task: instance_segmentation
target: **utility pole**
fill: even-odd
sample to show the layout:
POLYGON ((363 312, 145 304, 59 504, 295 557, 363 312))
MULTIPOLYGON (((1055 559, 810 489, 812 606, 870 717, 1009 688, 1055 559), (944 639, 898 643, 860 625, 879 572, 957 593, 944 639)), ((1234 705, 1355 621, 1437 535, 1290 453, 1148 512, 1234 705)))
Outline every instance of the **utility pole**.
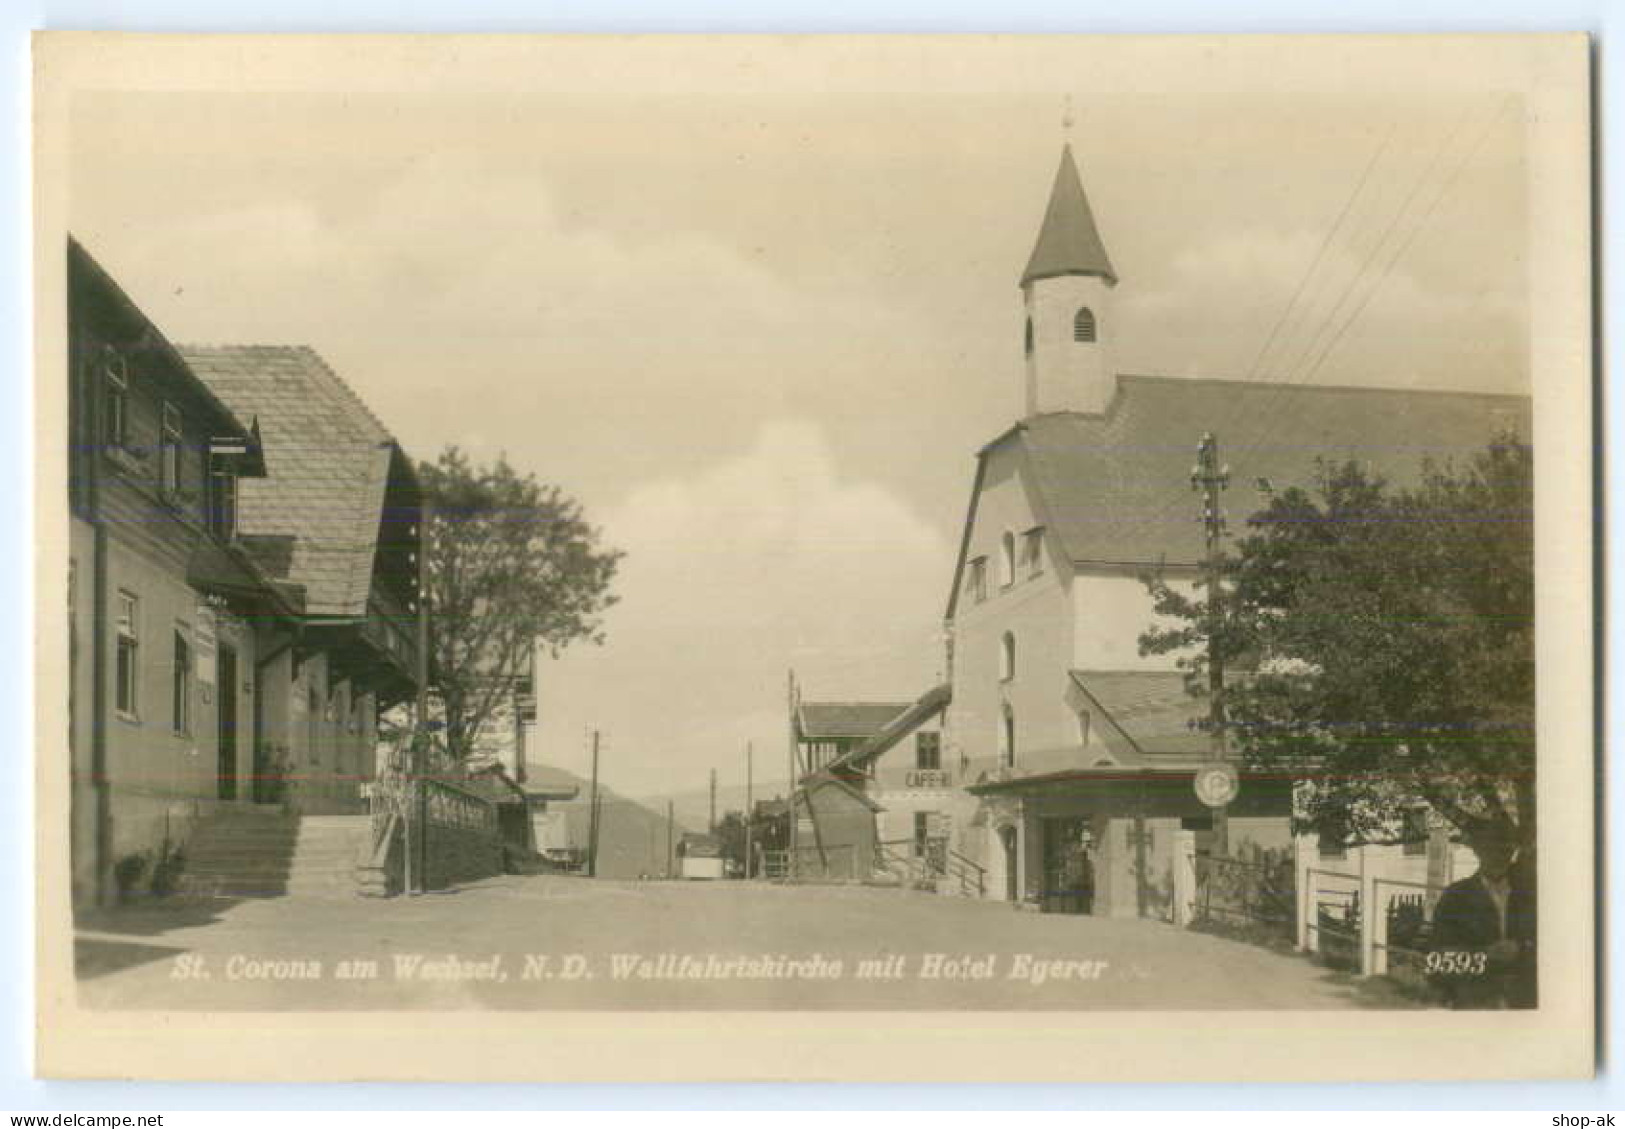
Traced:
POLYGON ((666 863, 665 870, 667 879, 671 879, 673 875, 673 849, 674 827, 674 802, 668 798, 666 828, 666 863))
POLYGON ((791 669, 788 673, 787 695, 788 763, 787 808, 787 844, 785 874, 786 880, 794 880, 798 872, 798 819, 795 803, 798 778, 797 767, 797 729, 796 725, 797 689, 794 673, 791 669))
POLYGON ((710 770, 709 781, 709 822, 708 833, 714 836, 717 830, 716 808, 717 786, 717 775, 715 767, 710 770))
MULTIPOLYGON (((1225 533, 1225 523, 1219 496, 1229 483, 1229 468, 1220 464, 1217 438, 1210 432, 1205 432, 1198 445, 1197 462, 1191 473, 1191 486, 1202 495, 1202 518, 1206 547, 1204 567, 1206 576, 1207 627, 1210 757, 1213 762, 1221 764, 1227 761, 1225 718, 1223 703, 1224 677, 1222 651, 1218 637, 1223 628, 1222 599, 1222 539, 1225 533)), ((1213 834, 1212 857, 1228 856, 1228 803, 1212 808, 1213 834)))
POLYGON ((596 877, 601 833, 603 798, 601 793, 595 797, 592 821, 592 843, 591 847, 593 863, 593 877, 596 877))
POLYGON ((598 786, 600 737, 598 729, 592 729, 592 748, 587 864, 588 877, 595 878, 598 846, 599 824, 599 790, 598 786))
POLYGON ((747 880, 751 878, 754 858, 753 853, 753 828, 754 818, 753 795, 753 744, 747 740, 746 759, 746 802, 745 806, 744 877, 747 880))
POLYGON ((428 796, 425 780, 429 756, 429 732, 428 728, 430 649, 429 606, 429 557, 432 503, 425 494, 419 504, 416 556, 417 633, 416 678, 416 727, 410 760, 410 782, 407 803, 412 815, 407 820, 403 883, 409 893, 426 891, 427 833, 428 796), (417 824, 415 840, 410 833, 413 821, 417 824))

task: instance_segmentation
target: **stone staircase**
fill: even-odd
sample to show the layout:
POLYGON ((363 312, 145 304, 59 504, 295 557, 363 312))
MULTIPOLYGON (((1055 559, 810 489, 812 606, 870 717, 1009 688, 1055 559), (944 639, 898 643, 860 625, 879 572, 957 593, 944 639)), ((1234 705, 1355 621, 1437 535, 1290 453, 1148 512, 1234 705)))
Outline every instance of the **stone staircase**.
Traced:
POLYGON ((363 815, 317 816, 289 816, 274 806, 232 805, 223 807, 193 835, 187 846, 183 888, 192 895, 233 898, 299 897, 304 898, 349 898, 358 894, 356 868, 360 850, 370 834, 370 817, 363 815))

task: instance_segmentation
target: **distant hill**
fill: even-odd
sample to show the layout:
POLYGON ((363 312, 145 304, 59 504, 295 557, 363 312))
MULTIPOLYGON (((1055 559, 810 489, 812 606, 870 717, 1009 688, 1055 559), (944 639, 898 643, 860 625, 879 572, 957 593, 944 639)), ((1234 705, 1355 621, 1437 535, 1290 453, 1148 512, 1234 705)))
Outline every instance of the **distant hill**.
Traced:
MULTIPOLYGON (((597 874, 601 877, 634 879, 643 876, 663 877, 667 871, 668 826, 664 802, 640 803, 620 795, 600 781, 601 817, 597 874)), ((576 800, 548 803, 548 811, 564 812, 569 844, 585 849, 589 836, 590 810, 590 781, 548 765, 545 770, 549 779, 564 778, 577 782, 580 790, 576 800)), ((671 841, 674 845, 686 831, 704 829, 705 819, 703 812, 698 822, 686 823, 680 814, 671 830, 671 841)))
MULTIPOLYGON (((709 823, 709 788, 674 793, 669 796, 641 797, 638 802, 663 814, 668 798, 672 801, 677 821, 696 830, 705 830, 709 823)), ((719 820, 730 811, 744 811, 746 806, 746 789, 743 784, 726 784, 718 781, 716 815, 719 820)), ((758 801, 785 796, 784 780, 756 781, 750 793, 758 801)))

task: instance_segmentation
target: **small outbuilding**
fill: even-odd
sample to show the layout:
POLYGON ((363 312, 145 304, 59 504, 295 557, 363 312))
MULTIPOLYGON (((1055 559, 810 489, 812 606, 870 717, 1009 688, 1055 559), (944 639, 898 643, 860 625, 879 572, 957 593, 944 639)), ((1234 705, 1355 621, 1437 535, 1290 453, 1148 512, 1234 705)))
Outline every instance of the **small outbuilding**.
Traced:
POLYGON ((684 879, 717 880, 725 878, 725 863, 721 841, 712 836, 693 833, 683 835, 676 848, 679 864, 679 874, 684 879))

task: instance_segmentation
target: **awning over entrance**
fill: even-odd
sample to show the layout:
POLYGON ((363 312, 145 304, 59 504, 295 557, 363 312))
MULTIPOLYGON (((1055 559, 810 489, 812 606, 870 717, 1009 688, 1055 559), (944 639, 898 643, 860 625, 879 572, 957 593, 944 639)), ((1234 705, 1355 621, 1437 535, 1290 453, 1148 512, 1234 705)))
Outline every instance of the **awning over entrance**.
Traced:
POLYGON ((1079 794, 1113 786, 1191 780, 1199 766, 1194 764, 1175 767, 1099 767, 1070 769, 998 780, 989 780, 966 786, 967 791, 978 796, 1003 796, 1079 794))

